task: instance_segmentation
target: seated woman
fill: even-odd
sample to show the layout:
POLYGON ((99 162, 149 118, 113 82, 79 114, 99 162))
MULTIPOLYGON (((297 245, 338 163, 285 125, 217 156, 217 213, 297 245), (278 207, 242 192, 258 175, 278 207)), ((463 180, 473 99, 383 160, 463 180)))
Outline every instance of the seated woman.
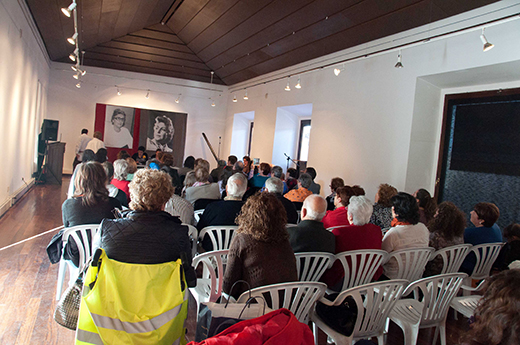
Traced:
MULTIPOLYGON (((439 205, 437 213, 429 224, 428 228, 430 232, 429 242, 429 246, 435 248, 436 250, 464 243, 463 235, 466 224, 465 214, 452 203, 450 202, 444 202, 439 205)), ((439 256, 427 263, 425 271, 423 275, 425 277, 440 274, 444 263, 442 258, 439 256)))
POLYGON ((111 181, 111 184, 117 188, 125 192, 128 201, 130 202, 131 199, 129 189, 129 185, 130 181, 127 180, 129 164, 125 159, 117 159, 114 163, 114 177, 111 181))
POLYGON ((493 266, 493 268, 500 271, 508 269, 510 264, 515 261, 520 260, 520 224, 511 224, 504 228, 503 233, 503 237, 506 243, 502 248, 499 256, 493 266))
MULTIPOLYGON (((394 251, 411 248, 429 247, 429 232, 425 225, 419 222, 419 208, 415 198, 407 193, 401 192, 391 198, 393 206, 392 211, 395 218, 392 222, 392 226, 385 235, 382 242, 382 249, 390 253, 394 251)), ((392 259, 383 266, 385 276, 391 279, 396 278, 398 271, 398 265, 396 260, 392 259)))
POLYGON ((349 186, 344 186, 336 189, 336 194, 334 200, 334 204, 336 208, 332 211, 328 211, 324 218, 322 220, 323 224, 326 229, 332 227, 344 225, 349 225, 347 214, 347 208, 349 204, 349 201, 354 194, 354 190, 349 186))
POLYGON ((420 222, 426 225, 432 220, 437 210, 437 202, 433 199, 428 191, 424 189, 419 189, 413 194, 416 199, 419 207, 420 222))
MULTIPOLYGON (((500 213, 498 207, 492 203, 482 202, 476 204, 470 214, 470 220, 474 227, 467 228, 464 232, 464 243, 468 243, 474 245, 489 243, 495 243, 503 241, 501 232, 498 226, 495 224, 499 217, 500 213)), ((475 253, 469 253, 468 255, 462 264, 461 271, 468 274, 471 274, 474 268, 476 261, 475 253)))
POLYGON ((378 226, 384 230, 390 228, 392 219, 393 219, 392 212, 392 205, 391 198, 398 193, 396 188, 388 184, 380 184, 377 192, 375 198, 375 203, 373 206, 373 213, 370 219, 370 223, 374 224, 378 226))
POLYGON ((251 288, 273 284, 294 281, 298 280, 295 257, 289 241, 289 237, 286 227, 286 213, 282 204, 273 193, 258 193, 248 199, 242 208, 241 213, 237 218, 238 227, 230 246, 227 265, 224 277, 223 292, 236 298, 249 287, 238 283, 231 292, 232 285, 239 280, 245 280, 251 288))
POLYGON ((340 187, 344 187, 344 183, 343 179, 339 177, 334 177, 336 178, 332 178, 331 182, 330 187, 332 193, 330 195, 326 197, 327 203, 327 210, 331 211, 335 209, 335 205, 334 201, 336 194, 336 190, 340 187))
POLYGON ((184 258, 186 278, 189 286, 194 286, 196 282, 195 272, 191 264, 191 247, 188 235, 188 227, 182 225, 178 217, 174 217, 163 211, 166 203, 173 194, 174 190, 169 176, 165 172, 149 169, 140 169, 136 173, 129 187, 131 195, 130 211, 123 213, 124 217, 119 219, 105 219, 102 223, 93 247, 100 247, 104 249, 108 257, 121 262, 145 264, 154 264, 175 261, 180 258, 184 258))
POLYGON ((218 183, 211 183, 208 181, 209 177, 209 171, 204 167, 199 166, 195 170, 195 176, 196 182, 190 187, 186 188, 186 200, 194 204, 196 200, 201 199, 220 199, 220 195, 221 196, 218 183))
MULTIPOLYGON (((74 182, 75 188, 75 193, 72 198, 65 200, 62 206, 62 215, 64 227, 66 228, 78 225, 89 224, 99 224, 105 218, 114 218, 113 210, 116 208, 121 208, 121 203, 114 198, 110 197, 106 185, 107 178, 103 167, 99 162, 90 161, 90 162, 78 164, 76 177, 74 182)), ((77 246, 75 242, 71 241, 67 245, 63 254, 64 259, 72 261, 75 267, 78 267, 79 261, 79 254, 77 246)), ((64 231, 62 229, 58 234, 54 236, 47 250, 55 251, 56 254, 61 255, 62 251, 62 247, 61 237, 64 231)), ((59 256, 57 260, 51 259, 53 263, 59 261, 59 256)))
POLYGON ((129 181, 131 181, 132 180, 134 175, 138 168, 137 169, 137 165, 136 161, 133 158, 129 157, 128 156, 125 160, 128 162, 127 174, 128 172, 126 180, 129 181))
POLYGON ((253 176, 249 181, 249 183, 250 187, 261 188, 263 187, 266 181, 270 176, 271 170, 271 166, 267 163, 264 162, 260 164, 258 173, 253 176))
MULTIPOLYGON (((350 225, 343 228, 333 229, 332 232, 336 237, 336 254, 346 251, 365 249, 381 249, 382 239, 382 234, 381 230, 378 226, 369 223, 370 217, 373 211, 373 207, 369 199, 364 196, 351 196, 347 214, 350 225)), ((344 271, 340 262, 336 261, 331 268, 324 276, 323 280, 331 288, 337 291, 341 291, 342 280, 344 275, 344 271)), ((380 268, 373 279, 378 279, 382 272, 380 268)))
POLYGON ((128 201, 125 193, 121 190, 112 185, 111 182, 113 178, 114 172, 114 168, 112 163, 108 161, 104 161, 106 162, 102 163, 105 173, 107 177, 107 186, 106 186, 109 193, 109 196, 114 198, 118 200, 121 204, 123 206, 127 208, 128 208, 128 201))

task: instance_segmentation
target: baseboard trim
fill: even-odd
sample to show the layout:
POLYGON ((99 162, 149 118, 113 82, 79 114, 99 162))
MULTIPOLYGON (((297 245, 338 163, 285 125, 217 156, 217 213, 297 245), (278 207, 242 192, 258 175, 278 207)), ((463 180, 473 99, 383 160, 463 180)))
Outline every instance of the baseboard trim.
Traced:
POLYGON ((1 217, 13 206, 35 185, 35 179, 31 177, 31 180, 26 184, 21 187, 7 198, 7 199, 0 207, 0 217, 1 217))

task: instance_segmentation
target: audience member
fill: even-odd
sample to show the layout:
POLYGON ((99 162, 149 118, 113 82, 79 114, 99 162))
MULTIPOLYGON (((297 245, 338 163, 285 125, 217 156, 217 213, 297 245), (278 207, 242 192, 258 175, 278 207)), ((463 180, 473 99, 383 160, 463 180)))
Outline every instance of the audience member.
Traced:
POLYGON ((158 149, 156 149, 154 154, 151 155, 150 159, 160 159, 156 156, 161 155, 159 154, 163 152, 162 151, 159 147, 158 149))
POLYGON ((285 282, 297 281, 298 277, 295 257, 289 242, 286 227, 286 214, 282 205, 275 195, 270 193, 258 193, 248 199, 237 218, 238 228, 231 243, 223 283, 223 292, 236 298, 249 287, 252 289, 256 287, 285 282), (231 286, 239 280, 245 280, 249 285, 238 283, 231 292, 231 286))
POLYGON ((271 167, 269 164, 264 162, 260 164, 259 172, 253 176, 253 178, 249 180, 250 187, 261 188, 264 186, 266 180, 270 177, 271 167))
MULTIPOLYGON (((279 178, 283 185, 283 193, 281 194, 284 194, 288 192, 288 189, 286 184, 284 180, 283 182, 283 169, 279 166, 273 166, 271 170, 271 177, 274 177, 279 178)), ((262 191, 264 190, 266 185, 265 186, 265 182, 264 185, 262 189, 262 191)))
POLYGON ((415 197, 419 206, 420 222, 426 225, 432 220, 437 210, 437 202, 433 199, 428 191, 424 189, 419 189, 414 193, 414 197, 415 197))
POLYGON ((205 167, 199 166, 195 169, 195 176, 196 182, 190 187, 186 188, 186 200, 194 204, 196 200, 201 199, 220 199, 221 194, 220 193, 218 183, 211 183, 208 181, 209 175, 208 171, 205 167))
POLYGON ((93 139, 88 136, 88 129, 82 129, 81 134, 77 141, 77 143, 75 149, 75 158, 73 164, 73 171, 74 171, 77 165, 82 162, 83 156, 83 154, 89 141, 93 139))
POLYGON ((179 218, 183 224, 194 225, 194 208, 192 204, 180 196, 179 195, 173 194, 170 199, 166 204, 165 208, 165 212, 167 212, 173 216, 179 218))
MULTIPOLYGON (((371 201, 364 196, 351 196, 348 208, 348 218, 350 225, 341 228, 333 229, 332 232, 335 236, 335 254, 341 253, 347 251, 367 249, 381 249, 382 243, 382 233, 380 227, 368 222, 373 211, 373 207, 371 201)), ((340 262, 336 260, 331 269, 326 272, 323 279, 331 289, 341 291, 344 274, 344 269, 340 262)), ((382 269, 379 269, 374 277, 377 281, 382 272, 382 269)))
POLYGON ((225 168, 228 172, 232 172, 234 169, 235 164, 237 163, 238 159, 236 156, 232 155, 230 155, 229 157, 228 155, 227 165, 225 168))
POLYGON ((390 228, 393 217, 392 212, 392 205, 391 198, 398 193, 396 188, 388 184, 380 184, 377 192, 375 198, 375 203, 373 207, 373 213, 369 222, 378 226, 382 229, 386 229, 390 228))
POLYGON ((216 182, 221 180, 222 178, 222 176, 226 167, 226 161, 222 160, 219 160, 217 164, 217 168, 213 169, 210 174, 211 177, 213 182, 216 182))
MULTIPOLYGON (((160 168, 162 165, 162 164, 158 158, 152 158, 148 160, 146 164, 146 168, 154 170, 160 170, 160 168)), ((162 159, 162 154, 160 156, 162 159)))
POLYGON ((188 156, 184 161, 183 167, 182 167, 178 169, 178 173, 181 178, 187 174, 190 171, 194 170, 194 168, 195 158, 192 156, 188 156))
POLYGON ((95 161, 96 161, 101 164, 103 164, 106 160, 107 162, 107 150, 104 148, 100 148, 96 153, 96 157, 95 161))
POLYGON ((316 194, 312 194, 304 200, 301 212, 302 219, 298 225, 287 229, 289 236, 289 241, 294 253, 305 252, 326 252, 334 254, 335 246, 335 236, 330 232, 325 229, 321 221, 326 213, 327 202, 324 198, 316 194))
POLYGON ((184 199, 186 195, 186 190, 188 187, 192 187, 193 185, 196 181, 195 176, 195 172, 193 171, 191 171, 186 174, 183 184, 184 184, 184 186, 181 195, 184 199))
POLYGON ((364 196, 366 194, 364 189, 361 186, 357 185, 353 185, 352 187, 353 195, 356 196, 364 196))
POLYGON ((287 174, 286 179, 285 181, 289 190, 291 190, 295 188, 297 188, 299 175, 298 170, 293 168, 290 168, 287 170, 287 174))
POLYGON ((347 210, 349 201, 354 194, 354 190, 349 186, 344 186, 336 189, 336 195, 334 201, 336 208, 332 211, 327 211, 326 215, 323 219, 323 223, 326 229, 327 228, 345 225, 349 225, 347 214, 347 210))
MULTIPOLYGON (((489 243, 495 243, 503 241, 501 232, 498 226, 495 224, 499 217, 500 213, 498 208, 494 203, 482 202, 476 204, 470 214, 470 220, 474 227, 467 228, 464 232, 464 243, 468 243, 474 245, 489 243)), ((471 275, 474 268, 476 261, 475 253, 469 253, 462 264, 461 271, 471 275)))
MULTIPOLYGON (((391 198, 393 206, 393 215, 395 218, 392 222, 392 226, 385 235, 383 239, 381 248, 390 253, 394 251, 411 248, 428 247, 429 241, 429 232, 425 225, 419 222, 419 207, 414 197, 407 193, 401 192, 391 198)), ((392 259, 383 266, 385 276, 391 279, 395 278, 398 272, 398 267, 396 259, 392 259)))
POLYGON ((96 160, 96 156, 94 152, 90 149, 86 149, 83 154, 82 161, 82 163, 78 164, 71 177, 69 185, 67 194, 67 198, 72 198, 75 193, 75 185, 74 181, 75 181, 78 169, 78 166, 83 163, 85 163, 96 160))
POLYGON ((93 135, 93 139, 89 141, 86 147, 86 149, 90 149, 91 150, 95 153, 101 148, 105 148, 105 146, 102 140, 102 133, 98 131, 95 131, 93 135))
POLYGON ((344 186, 344 181, 341 177, 336 177, 331 180, 330 189, 331 187, 331 193, 330 195, 326 197, 327 203, 327 210, 331 211, 335 209, 334 198, 335 200, 336 193, 336 189, 344 186))
POLYGON ((138 149, 138 151, 132 155, 132 158, 135 160, 138 165, 145 165, 147 160, 148 160, 148 155, 145 151, 145 147, 143 146, 139 146, 138 149))
MULTIPOLYGON (((430 232, 429 239, 429 247, 433 247, 437 250, 448 247, 464 243, 463 235, 466 224, 465 214, 460 210, 451 202, 443 202, 438 206, 438 211, 434 217, 429 223, 428 228, 430 232)), ((440 274, 444 263, 442 257, 438 256, 427 263, 426 268, 424 273, 424 277, 440 274)))
POLYGON ((102 164, 106 175, 107 177, 107 184, 106 186, 109 193, 109 197, 115 198, 116 199, 120 202, 122 206, 128 208, 129 206, 126 194, 121 190, 114 186, 111 182, 113 178, 114 174, 114 168, 112 163, 108 161, 107 161, 102 164))
POLYGON ((502 234, 503 238, 506 242, 501 251, 499 256, 494 264, 494 268, 500 271, 508 269, 509 265, 513 262, 520 259, 520 224, 511 224, 505 227, 502 234))
POLYGON ((128 202, 130 202, 129 181, 127 180, 128 170, 128 162, 124 159, 119 159, 114 162, 114 177, 111 181, 112 185, 121 190, 126 194, 128 202))
POLYGON ((312 180, 311 184, 308 189, 314 194, 320 194, 321 186, 314 181, 317 175, 317 174, 316 170, 312 167, 307 167, 305 172, 310 175, 312 180))
POLYGON ((177 170, 172 167, 174 162, 173 154, 169 153, 164 153, 161 158, 161 166, 160 170, 164 171, 170 176, 172 180, 172 184, 176 189, 179 188, 179 193, 182 186, 182 184, 179 176, 177 170))
POLYGON ((131 157, 129 153, 125 150, 122 150, 117 153, 116 159, 123 159, 127 160, 126 159, 131 157))
POLYGON ((243 173, 244 165, 242 161, 237 161, 234 166, 233 169, 234 172, 239 172, 243 173))
POLYGON ((267 192, 274 193, 275 195, 285 208, 287 215, 287 220, 288 224, 298 224, 298 214, 294 204, 289 200, 283 196, 282 192, 284 187, 283 181, 280 178, 272 177, 267 180, 265 184, 265 188, 267 192))
POLYGON ((133 158, 129 157, 128 156, 125 160, 127 161, 128 165, 127 172, 128 172, 126 180, 130 181, 132 180, 134 175, 138 168, 137 169, 137 165, 136 161, 133 158))
POLYGON ((312 179, 310 175, 306 173, 300 175, 298 182, 298 189, 293 189, 284 195, 284 197, 293 202, 303 202, 309 195, 314 194, 308 189, 312 183, 312 179))
POLYGON ((243 159, 244 165, 243 172, 249 180, 250 179, 254 176, 254 166, 252 161, 250 157, 248 156, 244 156, 243 159))

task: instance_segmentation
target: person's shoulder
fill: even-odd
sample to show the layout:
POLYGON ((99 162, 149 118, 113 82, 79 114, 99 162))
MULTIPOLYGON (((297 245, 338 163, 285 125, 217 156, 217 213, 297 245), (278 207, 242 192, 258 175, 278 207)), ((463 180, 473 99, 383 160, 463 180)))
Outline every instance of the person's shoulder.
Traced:
POLYGON ((113 197, 108 197, 108 201, 110 205, 118 208, 121 208, 121 202, 117 199, 113 197))

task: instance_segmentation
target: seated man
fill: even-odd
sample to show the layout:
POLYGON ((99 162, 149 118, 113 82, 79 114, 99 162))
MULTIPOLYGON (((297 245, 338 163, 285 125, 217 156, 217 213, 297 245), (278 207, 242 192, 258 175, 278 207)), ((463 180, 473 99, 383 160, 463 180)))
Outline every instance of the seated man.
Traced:
POLYGON ((305 171, 305 172, 311 176, 312 181, 310 186, 308 189, 314 194, 320 194, 321 186, 313 181, 316 179, 317 174, 316 170, 312 167, 307 167, 305 171))
MULTIPOLYGON (((271 177, 273 177, 277 178, 281 180, 283 184, 283 190, 282 195, 287 193, 288 192, 288 188, 287 185, 283 179, 283 169, 279 166, 273 166, 271 170, 271 177)), ((266 187, 265 183, 261 191, 264 191, 266 187)))
POLYGON ((288 228, 289 237, 289 241, 295 253, 302 252, 326 252, 334 254, 335 250, 335 235, 325 229, 321 221, 326 212, 327 204, 326 200, 322 197, 318 195, 310 195, 303 203, 301 212, 302 220, 297 226, 288 228))
MULTIPOLYGON (((208 226, 213 225, 236 225, 235 220, 238 214, 239 214, 244 203, 242 198, 247 188, 247 179, 242 173, 236 173, 229 178, 226 185, 226 191, 227 195, 224 200, 211 203, 207 205, 197 225, 199 231, 208 226)), ((210 236, 205 236, 202 243, 202 247, 207 251, 213 250, 213 246, 209 237, 210 236)))
POLYGON ((293 202, 303 202, 309 195, 314 194, 308 189, 312 183, 312 179, 310 175, 306 173, 300 175, 298 182, 298 188, 291 190, 283 196, 293 202))
POLYGON ((294 204, 283 196, 282 192, 284 188, 284 184, 282 180, 275 177, 270 177, 266 182, 265 186, 265 190, 268 192, 274 193, 278 199, 282 202, 287 214, 287 224, 298 224, 298 214, 294 204))

